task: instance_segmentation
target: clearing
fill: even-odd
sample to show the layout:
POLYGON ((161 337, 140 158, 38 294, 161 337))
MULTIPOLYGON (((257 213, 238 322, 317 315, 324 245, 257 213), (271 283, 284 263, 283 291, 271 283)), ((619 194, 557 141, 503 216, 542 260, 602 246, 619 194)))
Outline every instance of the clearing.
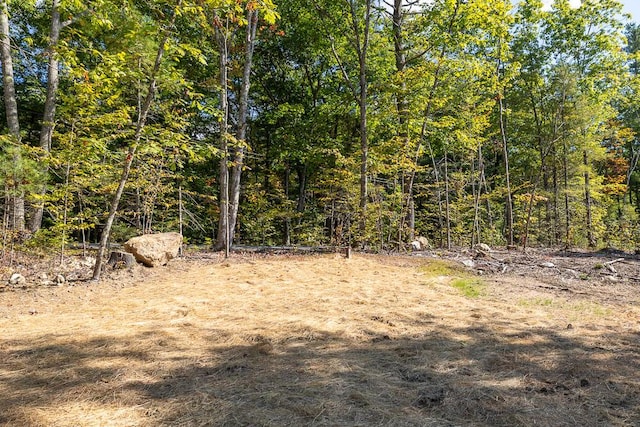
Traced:
POLYGON ((114 272, 100 285, 81 281, 57 287, 5 288, 0 297, 0 424, 15 426, 445 426, 640 426, 640 282, 640 260, 630 259, 575 257, 575 262, 553 259, 534 274, 525 258, 506 263, 500 254, 474 262, 475 273, 454 262, 434 258, 355 255, 348 260, 339 255, 234 255, 228 260, 212 254, 198 254, 174 261, 166 268, 114 272), (619 278, 606 280, 615 265, 619 278))

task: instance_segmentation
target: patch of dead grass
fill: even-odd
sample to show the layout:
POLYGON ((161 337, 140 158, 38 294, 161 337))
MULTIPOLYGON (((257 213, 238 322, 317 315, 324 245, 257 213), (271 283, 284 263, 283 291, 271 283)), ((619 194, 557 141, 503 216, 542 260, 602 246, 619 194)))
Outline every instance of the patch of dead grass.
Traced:
POLYGON ((179 260, 166 269, 146 270, 147 279, 129 284, 120 278, 114 282, 17 293, 0 293, 0 360, 0 424, 40 426, 281 425, 391 425, 404 426, 489 425, 632 425, 640 423, 639 333, 637 307, 617 307, 604 313, 568 305, 518 304, 517 287, 488 281, 482 299, 469 298, 450 286, 450 277, 459 274, 456 266, 408 258, 317 256, 233 257, 227 261, 216 258, 194 261, 179 260), (26 307, 37 310, 33 316, 26 307))

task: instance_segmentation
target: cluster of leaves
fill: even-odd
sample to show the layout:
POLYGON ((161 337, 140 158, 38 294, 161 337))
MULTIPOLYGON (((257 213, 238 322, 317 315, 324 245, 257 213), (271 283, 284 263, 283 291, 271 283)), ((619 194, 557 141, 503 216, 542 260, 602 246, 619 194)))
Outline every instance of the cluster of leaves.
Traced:
POLYGON ((8 2, 22 135, 19 145, 4 132, 0 168, 8 201, 18 181, 29 206, 45 205, 44 233, 64 242, 69 240, 96 241, 120 178, 122 162, 135 135, 159 44, 167 34, 166 53, 158 71, 155 95, 122 200, 113 241, 144 232, 182 229, 191 243, 210 243, 221 215, 218 164, 226 158, 219 144, 221 134, 219 32, 229 41, 228 64, 230 118, 239 108, 247 11, 259 10, 260 18, 253 66, 246 142, 227 138, 231 145, 246 147, 236 244, 348 244, 355 241, 374 249, 402 249, 417 235, 428 236, 436 245, 485 243, 504 244, 510 229, 519 244, 633 246, 639 244, 640 175, 637 170, 640 148, 638 112, 640 29, 634 25, 625 26, 620 4, 614 0, 584 0, 579 8, 572 8, 567 0, 557 0, 549 10, 538 0, 521 1, 514 7, 509 0, 436 0, 431 2, 352 0, 233 0, 172 1, 102 0, 89 2, 60 0, 61 19, 69 21, 53 51, 47 51, 52 8, 50 2, 8 2), (47 86, 47 58, 50 53, 59 57, 61 76, 51 151, 43 152, 38 145, 47 86), (357 96, 366 89, 366 124, 363 128, 357 96), (370 25, 366 57, 362 56, 364 25, 370 25), (362 131, 366 131, 368 154, 363 156, 362 131), (362 171, 366 171, 366 191, 362 193, 362 171), (178 14, 172 27, 167 24, 174 10, 178 14))

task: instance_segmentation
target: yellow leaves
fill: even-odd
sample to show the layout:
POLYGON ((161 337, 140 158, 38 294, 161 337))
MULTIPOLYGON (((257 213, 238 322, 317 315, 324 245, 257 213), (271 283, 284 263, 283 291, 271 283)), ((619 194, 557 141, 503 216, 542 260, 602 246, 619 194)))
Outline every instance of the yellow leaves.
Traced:
POLYGON ((627 193, 627 188, 628 188, 626 184, 618 183, 608 183, 610 184, 605 184, 602 191, 606 194, 608 195, 621 196, 627 193))
POLYGON ((222 0, 216 8, 217 13, 213 23, 217 28, 223 28, 225 20, 237 26, 242 27, 248 25, 247 17, 247 13, 257 11, 260 18, 268 24, 273 25, 280 17, 276 10, 276 6, 272 0, 222 0))

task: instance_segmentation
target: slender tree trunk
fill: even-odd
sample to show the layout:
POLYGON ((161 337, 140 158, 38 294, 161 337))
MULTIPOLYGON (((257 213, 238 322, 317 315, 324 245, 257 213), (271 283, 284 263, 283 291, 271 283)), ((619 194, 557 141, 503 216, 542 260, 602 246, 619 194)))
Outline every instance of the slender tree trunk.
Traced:
MULTIPOLYGON (((447 46, 445 43, 440 50, 434 75, 433 82, 431 86, 426 107, 425 105, 423 121, 421 127, 420 142, 416 149, 413 163, 417 165, 422 147, 422 142, 425 140, 427 128, 427 121, 429 120, 436 92, 440 84, 440 76, 443 60, 447 53, 447 46)), ((431 142, 427 140, 428 147, 436 181, 438 208, 438 219, 440 234, 440 243, 442 247, 442 234, 444 229, 442 205, 442 189, 434 152, 431 142)), ((454 12, 449 23, 447 32, 450 36, 453 31, 453 26, 459 15, 459 11, 461 4, 461 0, 456 0, 454 12)), ((411 200, 413 197, 413 190, 416 172, 414 168, 411 174, 409 188, 411 200)))
POLYGON ((475 195, 474 200, 474 219, 472 233, 471 244, 472 248, 476 243, 481 243, 481 234, 479 222, 480 202, 482 191, 482 178, 483 174, 484 166, 482 155, 482 145, 479 143, 477 153, 478 151, 478 169, 477 190, 475 182, 473 185, 475 195))
POLYGON ((583 152, 583 164, 585 168, 584 175, 585 209, 586 207, 586 226, 587 230, 588 244, 590 248, 594 248, 596 245, 596 241, 595 236, 593 231, 592 218, 592 203, 590 183, 589 165, 588 158, 588 154, 585 149, 583 152))
MULTIPOLYGON (((406 89, 406 84, 402 76, 407 66, 406 48, 404 38, 404 26, 405 12, 403 8, 403 0, 394 0, 392 18, 393 26, 392 30, 394 45, 396 71, 401 77, 399 90, 396 94, 396 107, 398 118, 398 136, 403 142, 404 148, 403 153, 407 151, 410 141, 408 125, 409 121, 409 105, 405 95, 406 89)), ((413 171, 408 178, 406 173, 403 169, 401 172, 402 190, 403 194, 401 206, 401 217, 399 223, 399 230, 398 243, 402 245, 403 237, 403 230, 406 222, 409 229, 409 240, 415 239, 415 219, 413 195, 413 171)))
POLYGON ((566 140, 563 140, 563 176, 564 192, 565 214, 565 245, 568 247, 571 243, 571 214, 570 210, 569 189, 569 183, 568 160, 568 149, 566 140))
POLYGON ((11 52, 11 44, 7 0, 2 0, 0 4, 0 58, 2 65, 4 100, 8 129, 15 145, 13 152, 14 174, 11 185, 9 184, 6 210, 9 214, 9 228, 20 233, 25 227, 25 212, 24 191, 22 187, 22 174, 20 170, 22 166, 21 149, 21 140, 17 101, 11 52))
POLYGON ((445 191, 445 203, 446 215, 445 219, 446 223, 446 237, 447 249, 451 250, 452 245, 451 232, 450 209, 449 190, 449 185, 448 162, 448 153, 445 147, 444 167, 445 191))
POLYGON ((557 246, 561 240, 560 211, 559 213, 560 201, 560 186, 559 182, 558 171, 557 156, 555 152, 555 148, 554 146, 553 164, 553 168, 552 172, 553 178, 553 190, 554 194, 553 209, 553 236, 554 242, 557 246))
POLYGON ((219 27, 215 26, 216 41, 218 45, 220 73, 219 81, 220 85, 220 108, 222 112, 222 116, 220 122, 220 141, 219 143, 222 154, 219 165, 219 172, 220 210, 216 243, 213 250, 225 250, 225 257, 229 256, 230 245, 229 230, 229 158, 228 129, 229 112, 228 99, 228 58, 229 48, 228 29, 226 27, 219 27))
POLYGON ((360 175, 360 222, 359 226, 363 244, 366 239, 366 226, 368 194, 368 135, 367 112, 368 83, 367 78, 367 58, 369 42, 371 13, 371 0, 366 0, 363 34, 361 40, 360 33, 355 5, 353 1, 350 2, 354 34, 356 42, 356 50, 358 55, 359 71, 359 112, 360 118, 359 123, 361 156, 360 175))
POLYGON ((149 112, 156 93, 157 78, 171 30, 174 26, 177 14, 177 9, 181 8, 182 0, 179 0, 166 31, 159 44, 155 59, 154 66, 149 77, 148 91, 138 115, 138 119, 133 143, 129 147, 124 163, 121 178, 117 189, 110 204, 110 211, 101 235, 100 243, 93 272, 93 281, 100 280, 104 256, 110 236, 111 229, 117 213, 119 203, 125 188, 136 151, 141 139, 143 130, 146 125, 149 112))
MULTIPOLYGON (((352 32, 348 38, 358 57, 358 85, 354 84, 342 62, 331 33, 327 34, 331 40, 332 52, 342 73, 345 82, 358 106, 359 112, 359 119, 358 128, 361 154, 360 165, 360 199, 359 203, 360 211, 359 221, 360 241, 361 246, 365 246, 366 242, 365 232, 366 228, 368 193, 368 141, 367 108, 368 85, 367 76, 367 57, 370 34, 372 0, 365 0, 365 13, 363 23, 359 19, 356 0, 344 0, 344 4, 348 7, 351 20, 352 32)), ((316 8, 324 15, 327 13, 316 4, 316 8)))
POLYGON ((640 148, 636 150, 632 149, 632 154, 631 159, 628 170, 626 176, 626 192, 629 198, 629 204, 632 205, 631 196, 632 194, 630 185, 631 183, 631 178, 640 160, 640 148))
MULTIPOLYGON (((432 145, 428 139, 427 141, 431 160, 434 171, 434 175, 436 187, 436 193, 438 209, 438 222, 440 234, 440 246, 442 246, 443 239, 442 234, 444 230, 443 218, 442 203, 442 193, 440 175, 438 171, 438 166, 436 162, 435 156, 432 145)), ((425 124, 423 124, 423 133, 425 130, 425 124)))
MULTIPOLYGON (((308 168, 306 164, 296 167, 298 179, 298 195, 296 209, 297 213, 303 213, 306 208, 306 194, 308 175, 308 168)), ((301 221, 297 224, 300 225, 301 221)))
MULTIPOLYGON (((506 222, 505 226, 506 230, 507 246, 514 246, 513 216, 513 209, 512 194, 510 182, 509 157, 506 128, 504 120, 504 105, 502 89, 501 89, 498 95, 499 119, 499 124, 505 168, 505 176, 506 198, 505 202, 506 206, 506 222)), ((498 80, 500 81, 500 76, 502 63, 499 59, 497 71, 498 80)))
MULTIPOLYGON (((290 169, 288 162, 285 166, 284 180, 284 184, 285 200, 288 202, 290 199, 290 174, 291 176, 290 169)), ((291 217, 287 211, 287 215, 284 222, 284 242, 287 246, 291 245, 291 217)))
POLYGON ((249 10, 247 13, 247 21, 245 54, 242 83, 240 90, 239 104, 236 139, 241 146, 235 147, 234 152, 233 166, 231 174, 230 191, 229 234, 229 240, 230 244, 233 242, 237 225, 241 188, 241 178, 244 165, 244 159, 247 130, 248 108, 248 104, 250 85, 250 80, 254 50, 256 41, 256 34, 258 22, 258 10, 249 10))
MULTIPOLYGON (((63 27, 60 17, 59 6, 59 0, 53 0, 51 14, 51 24, 49 38, 49 44, 46 51, 48 58, 48 68, 47 89, 40 138, 40 147, 46 153, 50 152, 53 132, 55 123, 56 103, 57 94, 59 83, 59 62, 56 50, 60 36, 60 32, 63 27)), ((31 217, 29 229, 34 233, 40 229, 42 223, 43 213, 43 204, 41 200, 36 206, 31 217)), ((46 193, 46 184, 43 184, 38 191, 40 197, 43 198, 46 193)), ((44 166, 46 173, 48 168, 44 166)))

